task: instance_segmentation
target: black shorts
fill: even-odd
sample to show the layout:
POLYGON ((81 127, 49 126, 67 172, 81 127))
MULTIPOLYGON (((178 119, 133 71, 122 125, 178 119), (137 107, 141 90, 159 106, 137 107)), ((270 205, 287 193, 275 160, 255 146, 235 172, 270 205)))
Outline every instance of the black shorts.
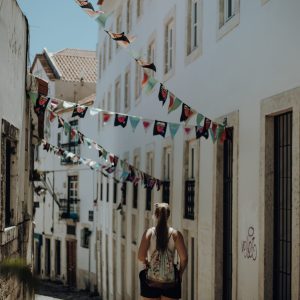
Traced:
POLYGON ((140 282, 140 294, 142 297, 151 298, 159 298, 160 296, 164 296, 170 298, 176 299, 180 299, 181 297, 181 282, 178 282, 175 287, 166 289, 155 288, 148 286, 147 282, 146 281, 146 270, 142 270, 139 274, 140 282))

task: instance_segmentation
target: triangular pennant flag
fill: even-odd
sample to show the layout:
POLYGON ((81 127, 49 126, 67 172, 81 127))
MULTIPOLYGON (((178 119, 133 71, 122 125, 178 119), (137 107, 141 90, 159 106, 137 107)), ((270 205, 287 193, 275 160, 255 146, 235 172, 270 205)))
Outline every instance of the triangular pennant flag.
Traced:
POLYGON ((158 192, 161 188, 161 184, 162 184, 160 180, 158 178, 156 181, 157 190, 158 192))
POLYGON ((212 127, 210 128, 209 129, 210 134, 213 142, 215 143, 217 136, 217 130, 218 124, 214 122, 212 123, 212 127))
POLYGON ((198 113, 197 116, 196 121, 198 126, 200 126, 202 121, 204 117, 202 114, 198 113))
POLYGON ((159 98, 159 100, 160 102, 161 100, 163 107, 167 99, 168 95, 168 90, 164 87, 162 83, 161 82, 160 86, 158 98, 159 98))
POLYGON ((141 83, 143 89, 147 84, 149 79, 149 75, 145 72, 144 73, 143 79, 141 83))
POLYGON ((83 144, 84 142, 84 136, 81 132, 77 131, 78 137, 78 144, 83 144))
POLYGON ((180 126, 180 124, 173 123, 169 123, 169 130, 172 138, 174 138, 180 126))
POLYGON ((155 73, 156 71, 156 65, 155 67, 154 63, 149 63, 144 61, 143 59, 139 58, 135 58, 136 62, 143 68, 153 70, 155 73))
POLYGON ((150 95, 153 90, 155 86, 158 82, 153 76, 150 76, 148 79, 147 83, 144 88, 144 93, 145 91, 146 95, 150 95))
POLYGON ((224 128, 223 132, 222 133, 220 138, 220 142, 221 144, 224 143, 224 142, 227 138, 227 128, 224 128))
POLYGON ((50 144, 46 142, 43 146, 43 150, 46 150, 48 152, 50 148, 50 144))
POLYGON ((105 160, 107 159, 108 152, 104 149, 102 149, 102 155, 105 160))
POLYGON ((108 157, 110 158, 110 163, 111 161, 112 165, 117 166, 119 158, 118 156, 112 154, 108 157))
POLYGON ((95 21, 103 28, 105 28, 107 20, 112 13, 108 14, 102 13, 104 14, 100 14, 96 17, 95 21))
POLYGON ((225 129, 226 128, 222 125, 219 125, 217 129, 217 131, 216 136, 219 141, 221 137, 225 129))
POLYGON ((140 121, 140 118, 132 116, 129 117, 129 119, 133 130, 134 132, 136 128, 140 121))
POLYGON ((185 126, 184 129, 185 134, 188 135, 189 135, 193 127, 194 126, 185 126))
POLYGON ((176 97, 171 93, 169 93, 170 95, 170 100, 168 109, 168 113, 170 113, 176 110, 182 103, 182 101, 176 97))
POLYGON ((165 136, 167 129, 167 124, 169 123, 155 120, 154 126, 153 129, 153 133, 154 137, 156 135, 160 135, 164 137, 165 137, 165 136))
POLYGON ((76 106, 73 111, 72 116, 72 117, 79 116, 80 118, 84 118, 87 110, 88 108, 88 107, 77 105, 76 106))
POLYGON ((33 105, 34 105, 35 107, 36 103, 38 97, 38 93, 36 92, 35 92, 30 91, 29 94, 30 99, 33 105))
POLYGON ((75 1, 90 17, 94 17, 98 15, 103 13, 102 11, 96 10, 94 8, 91 2, 90 2, 86 0, 75 0, 75 1))
POLYGON ((103 122, 106 123, 110 120, 111 116, 111 114, 107 113, 103 113, 102 118, 103 116, 103 122))
POLYGON ((114 126, 120 126, 124 128, 126 127, 128 119, 128 116, 126 115, 116 114, 115 117, 114 126))
POLYGON ((182 110, 180 120, 180 122, 187 121, 194 113, 194 111, 190 108, 192 107, 190 107, 184 103, 182 103, 182 110))
POLYGON ((205 130, 208 130, 210 127, 212 121, 210 119, 206 118, 205 117, 204 124, 205 130))
POLYGON ((196 134, 196 138, 198 139, 202 137, 202 136, 206 138, 207 140, 209 136, 209 134, 207 130, 204 130, 206 129, 202 126, 195 126, 196 134))
POLYGON ((74 139, 75 138, 77 133, 76 130, 72 129, 71 129, 70 133, 71 139, 74 139))
POLYGON ((115 41, 121 46, 126 47, 135 40, 135 37, 132 37, 126 36, 124 32, 120 33, 114 33, 110 31, 105 30, 105 31, 110 37, 111 38, 115 41))
POLYGON ((41 94, 38 98, 34 107, 34 110, 37 115, 40 115, 44 113, 47 106, 50 100, 50 98, 48 98, 42 95, 41 94))
POLYGON ((92 146, 92 140, 89 138, 85 137, 85 141, 87 144, 88 148, 90 148, 91 150, 92 146))
POLYGON ((143 126, 145 130, 146 133, 148 129, 150 127, 153 122, 154 121, 147 120, 143 120, 143 126))

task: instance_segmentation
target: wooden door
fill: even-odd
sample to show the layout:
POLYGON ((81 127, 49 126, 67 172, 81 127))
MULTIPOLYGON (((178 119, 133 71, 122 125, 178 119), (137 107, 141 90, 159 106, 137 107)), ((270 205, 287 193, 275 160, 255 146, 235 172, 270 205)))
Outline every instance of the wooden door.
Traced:
POLYGON ((69 286, 76 286, 76 241, 66 241, 67 268, 67 282, 69 286))

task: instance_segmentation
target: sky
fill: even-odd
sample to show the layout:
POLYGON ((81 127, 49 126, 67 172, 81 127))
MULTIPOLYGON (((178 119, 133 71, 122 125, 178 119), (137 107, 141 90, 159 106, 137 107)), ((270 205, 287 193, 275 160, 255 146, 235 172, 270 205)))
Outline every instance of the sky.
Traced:
POLYGON ((55 52, 65 48, 74 48, 90 50, 96 50, 98 24, 81 10, 74 0, 17 0, 23 12, 28 19, 30 31, 30 59, 32 63, 36 53, 41 53, 45 47, 51 52, 55 52))

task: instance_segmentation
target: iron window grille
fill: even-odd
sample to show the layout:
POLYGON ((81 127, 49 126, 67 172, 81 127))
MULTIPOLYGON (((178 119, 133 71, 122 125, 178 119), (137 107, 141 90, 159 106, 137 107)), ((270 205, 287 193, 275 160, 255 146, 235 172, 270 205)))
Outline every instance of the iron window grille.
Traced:
POLYGON ((170 199, 170 181, 163 181, 162 186, 162 202, 169 203, 170 199))
POLYGON ((184 217, 187 219, 194 220, 194 215, 195 197, 195 180, 186 180, 185 183, 185 213, 184 217))

